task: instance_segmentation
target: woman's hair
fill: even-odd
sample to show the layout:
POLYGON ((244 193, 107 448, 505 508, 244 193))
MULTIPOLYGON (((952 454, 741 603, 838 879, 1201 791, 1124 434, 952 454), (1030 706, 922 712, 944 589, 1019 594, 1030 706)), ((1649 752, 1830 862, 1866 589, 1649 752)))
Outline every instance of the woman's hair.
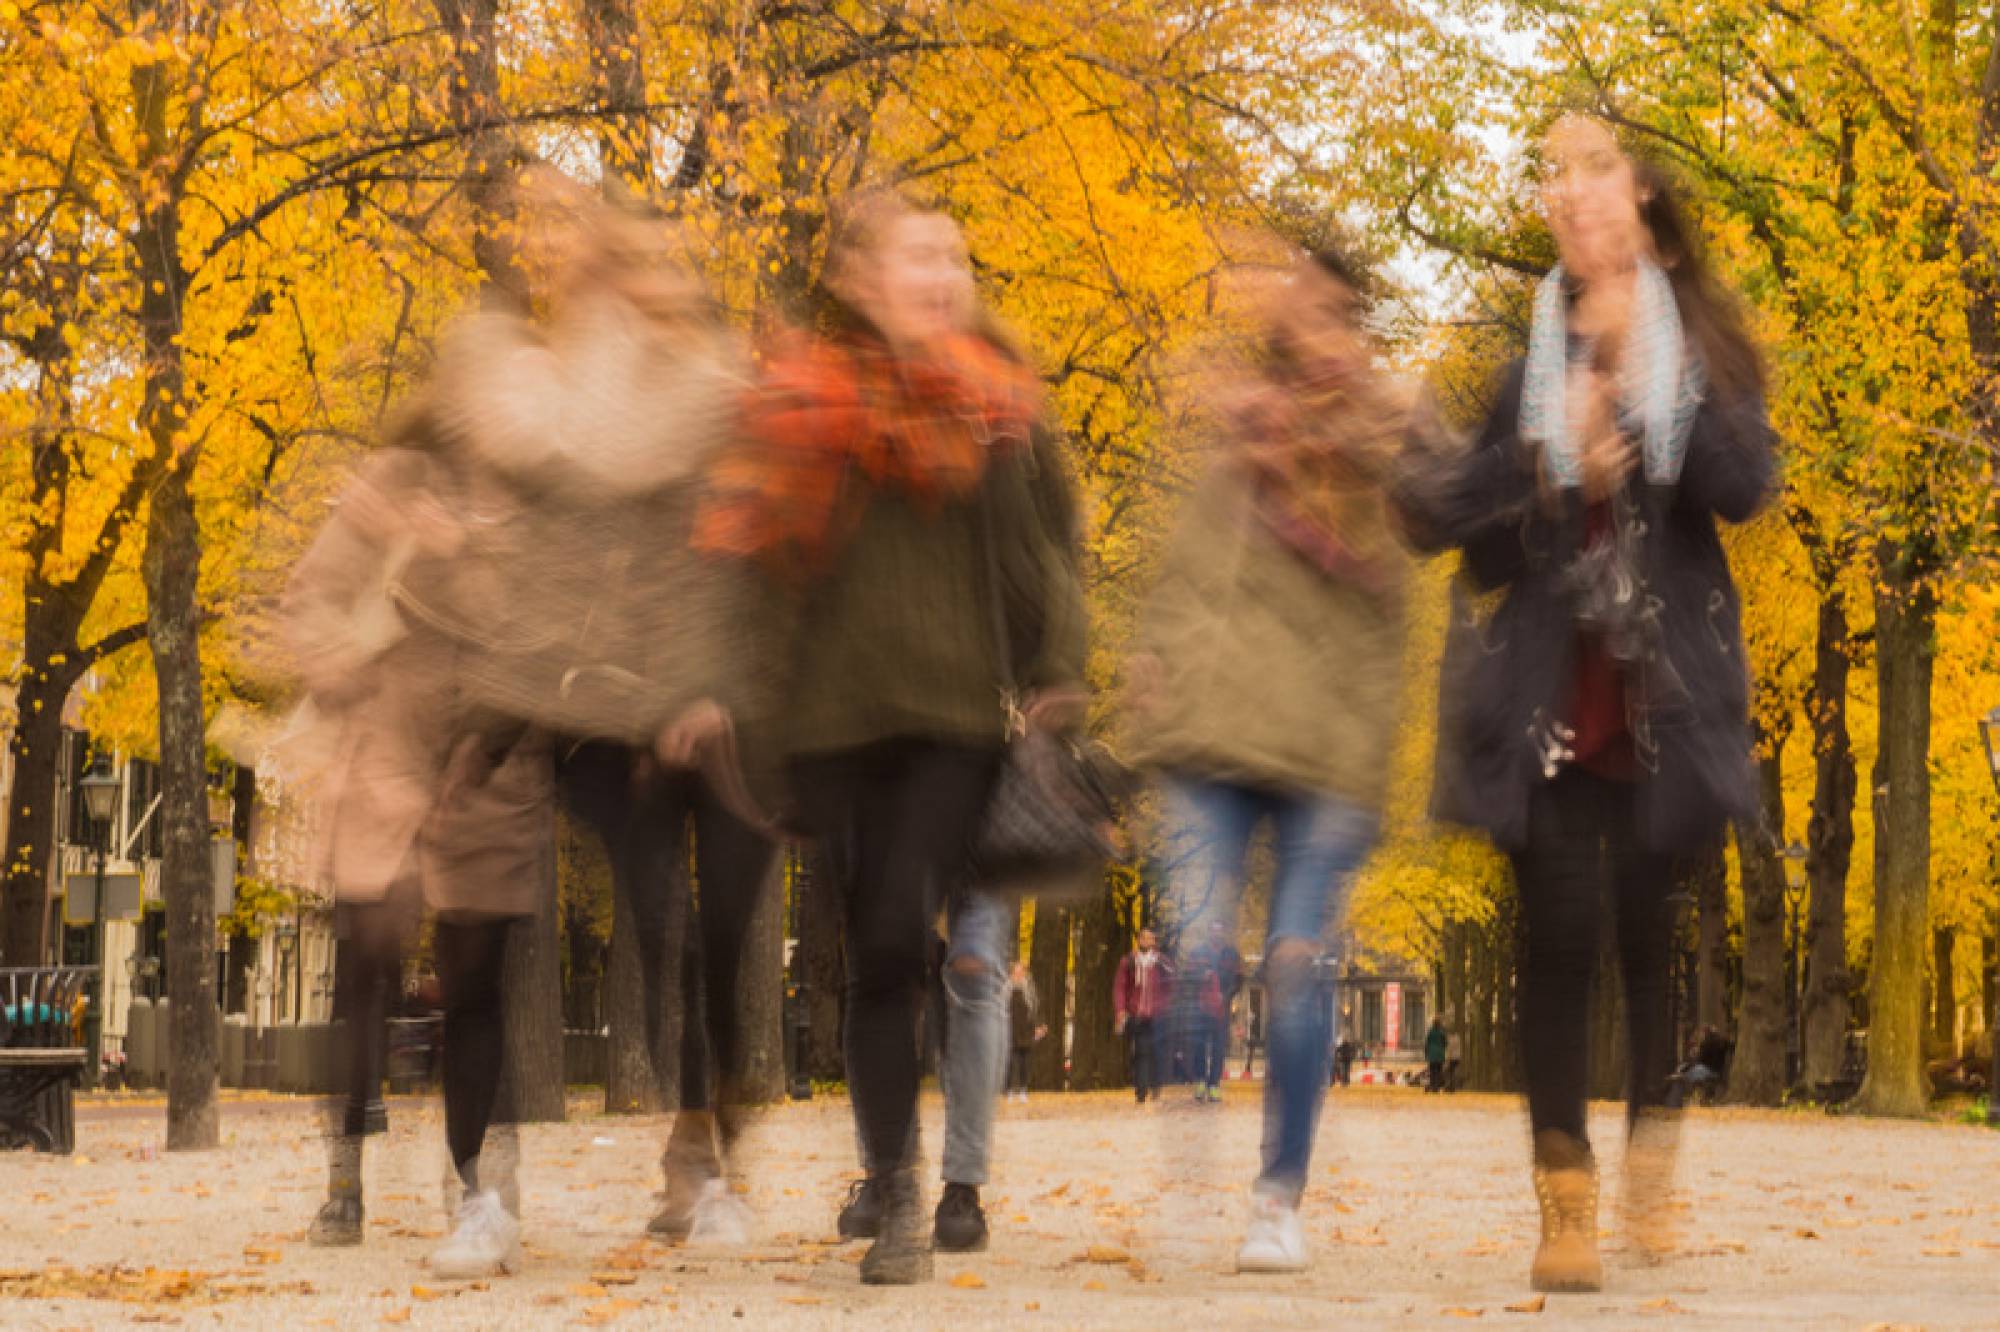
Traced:
MULTIPOLYGON (((1298 262, 1300 267, 1307 268, 1345 287, 1355 298, 1357 313, 1366 312, 1374 294, 1373 281, 1369 271, 1346 249, 1332 243, 1323 243, 1306 250, 1298 262)), ((1299 367, 1296 350, 1278 327, 1267 324, 1258 346, 1258 360, 1268 373, 1281 380, 1299 367)))
POLYGON ((1725 398, 1761 393, 1765 384, 1762 358, 1746 326, 1739 301, 1716 280, 1682 202, 1682 191, 1671 171, 1647 156, 1627 151, 1639 192, 1639 215, 1672 288, 1686 334, 1700 356, 1710 384, 1725 398))
POLYGON ((1619 125, 1607 120, 1595 103, 1570 98, 1561 105, 1551 127, 1563 118, 1575 117, 1595 122, 1612 135, 1632 168, 1640 220, 1646 230, 1655 256, 1668 277, 1687 337, 1700 355, 1710 386, 1724 399, 1761 393, 1765 383, 1763 360, 1746 326, 1740 302, 1715 279, 1684 201, 1689 196, 1678 174, 1619 125))

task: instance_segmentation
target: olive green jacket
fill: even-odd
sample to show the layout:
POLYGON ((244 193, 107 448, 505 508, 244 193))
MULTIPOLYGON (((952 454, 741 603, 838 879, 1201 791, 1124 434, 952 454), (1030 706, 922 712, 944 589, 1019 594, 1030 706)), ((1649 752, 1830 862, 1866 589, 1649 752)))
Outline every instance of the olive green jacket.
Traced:
POLYGON ((998 746, 1005 740, 1007 675, 1020 691, 1079 683, 1083 677, 1086 624, 1079 574, 1074 498, 1054 439, 1039 434, 1034 449, 993 464, 979 493, 969 502, 931 508, 890 490, 870 491, 832 569, 802 590, 790 615, 790 689, 778 712, 784 747, 795 756, 827 754, 892 739, 916 738, 998 746), (997 572, 1005 615, 996 615, 992 574, 997 572), (999 640, 1003 618, 1008 641, 1004 666, 999 640))
POLYGON ((1326 575, 1278 539, 1254 512, 1247 484, 1227 468, 1216 468, 1200 484, 1187 506, 1141 618, 1137 647, 1160 661, 1161 681, 1129 714, 1125 747, 1130 758, 1147 767, 1276 788, 1328 792, 1379 810, 1388 779, 1403 683, 1405 559, 1400 552, 1391 591, 1381 594, 1326 575))

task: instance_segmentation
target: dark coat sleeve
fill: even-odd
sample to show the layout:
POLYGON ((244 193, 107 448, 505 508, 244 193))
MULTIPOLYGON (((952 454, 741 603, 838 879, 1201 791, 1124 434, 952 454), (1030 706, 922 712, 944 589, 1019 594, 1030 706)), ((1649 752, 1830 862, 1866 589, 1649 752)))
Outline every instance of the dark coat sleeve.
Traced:
POLYGON ((1453 458, 1419 458, 1403 469, 1392 494, 1413 545, 1427 554, 1455 547, 1463 549, 1466 570, 1481 590, 1490 590, 1512 583, 1526 563, 1521 533, 1536 500, 1535 477, 1520 448, 1518 425, 1523 372, 1518 362, 1503 374, 1491 408, 1470 452, 1453 458))
POLYGON ((1747 394, 1725 403, 1712 396, 1700 407, 1692 427, 1678 489, 1679 503, 1733 522, 1744 522, 1756 515, 1772 495, 1775 477, 1774 439, 1761 394, 1747 394))

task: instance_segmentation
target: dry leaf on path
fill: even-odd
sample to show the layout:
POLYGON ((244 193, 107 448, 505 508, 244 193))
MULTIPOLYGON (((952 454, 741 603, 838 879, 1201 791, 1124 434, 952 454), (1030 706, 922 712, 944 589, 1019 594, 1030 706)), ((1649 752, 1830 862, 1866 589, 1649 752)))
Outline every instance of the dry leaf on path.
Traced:
POLYGON ((1544 1312, 1547 1305, 1547 1299, 1545 1295, 1537 1294, 1529 1299, 1505 1306, 1505 1311, 1510 1313, 1537 1314, 1544 1312))
POLYGON ((1471 1308, 1455 1306, 1445 1308, 1441 1312, 1441 1316, 1463 1319, 1474 1319, 1483 1317, 1485 1313, 1484 1308, 1471 1308))
POLYGON ((959 1273, 951 1278, 948 1284, 952 1287, 960 1289, 985 1289, 988 1283, 976 1273, 967 1271, 959 1273))

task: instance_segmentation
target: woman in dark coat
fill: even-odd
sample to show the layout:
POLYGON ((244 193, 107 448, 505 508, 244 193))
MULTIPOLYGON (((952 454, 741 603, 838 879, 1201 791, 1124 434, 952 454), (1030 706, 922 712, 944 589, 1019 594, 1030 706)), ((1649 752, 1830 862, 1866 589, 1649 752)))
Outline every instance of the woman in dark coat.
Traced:
POLYGON ((1521 1038, 1544 1236, 1530 1276, 1537 1289, 1597 1289, 1596 1172, 1585 1128, 1589 1004, 1607 895, 1616 921, 1632 1060, 1626 1211, 1638 1247, 1655 1255, 1667 1245, 1663 1216, 1673 1160, 1673 1126, 1662 1113, 1673 1058, 1667 983, 1679 860, 1716 840, 1732 818, 1754 817, 1746 660, 1736 593, 1716 524, 1753 518, 1771 490, 1774 462, 1757 355, 1730 302, 1709 279, 1664 174, 1626 155, 1601 121, 1571 115, 1548 133, 1546 207, 1562 260, 1539 291, 1529 355, 1509 369, 1473 451, 1454 466, 1403 488, 1412 534, 1431 547, 1458 546, 1473 590, 1500 598, 1490 618, 1459 634, 1446 673, 1437 798, 1441 817, 1486 831, 1513 860, 1525 930, 1521 966, 1521 1038))

